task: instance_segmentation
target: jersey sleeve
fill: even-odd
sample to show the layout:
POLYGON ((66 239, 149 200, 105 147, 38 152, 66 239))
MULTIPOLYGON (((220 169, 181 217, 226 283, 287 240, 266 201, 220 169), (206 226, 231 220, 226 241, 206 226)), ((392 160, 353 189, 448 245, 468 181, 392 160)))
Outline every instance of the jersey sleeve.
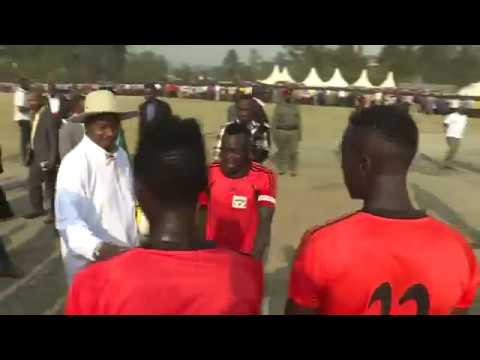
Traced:
POLYGON ((208 197, 208 192, 205 190, 199 194, 198 201, 199 206, 204 207, 208 206, 209 196, 208 197))
POLYGON ((277 187, 275 173, 269 172, 262 176, 261 180, 257 189, 258 193, 258 197, 257 201, 259 206, 263 206, 268 207, 275 208, 276 206, 277 187))
POLYGON ((477 293, 478 287, 480 283, 480 275, 479 270, 478 263, 473 252, 468 245, 465 245, 470 270, 469 277, 466 282, 466 287, 464 291, 463 295, 456 306, 457 309, 469 309, 473 304, 477 293))
POLYGON ((76 275, 68 292, 65 308, 65 314, 71 316, 96 315, 96 301, 99 291, 97 291, 95 271, 99 264, 95 264, 91 267, 83 270, 76 275))
POLYGON ((291 275, 289 291, 289 299, 293 300, 297 305, 311 309, 320 309, 322 303, 321 299, 322 285, 322 275, 316 255, 317 253, 313 242, 308 232, 304 237, 297 253, 297 256, 294 262, 291 275))

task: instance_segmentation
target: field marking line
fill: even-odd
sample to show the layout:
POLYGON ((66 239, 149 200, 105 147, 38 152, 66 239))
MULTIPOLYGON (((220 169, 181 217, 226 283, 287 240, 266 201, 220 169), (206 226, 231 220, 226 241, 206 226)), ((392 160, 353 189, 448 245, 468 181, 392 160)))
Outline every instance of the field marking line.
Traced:
POLYGON ((47 316, 59 315, 58 314, 58 312, 63 309, 65 300, 66 300, 66 296, 63 296, 58 299, 53 306, 46 310, 42 315, 47 316))
POLYGON ((26 284, 40 272, 47 264, 53 260, 60 254, 60 250, 55 250, 48 258, 43 261, 32 270, 28 275, 21 279, 17 281, 9 287, 0 293, 0 302, 15 292, 19 288, 26 284))

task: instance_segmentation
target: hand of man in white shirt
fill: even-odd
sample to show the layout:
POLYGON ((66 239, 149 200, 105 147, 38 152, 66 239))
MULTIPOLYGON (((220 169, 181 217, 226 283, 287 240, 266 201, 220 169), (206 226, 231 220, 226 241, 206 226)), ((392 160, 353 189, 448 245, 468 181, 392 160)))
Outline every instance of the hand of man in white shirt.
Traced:
POLYGON ((128 251, 129 249, 130 248, 114 245, 106 242, 101 244, 99 249, 98 256, 94 257, 96 261, 105 261, 122 254, 128 251))

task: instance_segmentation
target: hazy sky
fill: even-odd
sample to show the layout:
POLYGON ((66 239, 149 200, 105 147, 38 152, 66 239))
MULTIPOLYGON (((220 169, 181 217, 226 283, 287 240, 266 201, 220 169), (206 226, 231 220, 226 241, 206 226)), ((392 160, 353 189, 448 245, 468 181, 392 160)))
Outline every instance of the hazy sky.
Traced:
MULTIPOLYGON (((258 49, 266 59, 272 58, 281 49, 281 45, 137 45, 135 49, 142 50, 153 50, 158 52, 165 56, 169 61, 175 65, 185 64, 194 65, 220 65, 226 53, 230 49, 235 47, 242 59, 246 60, 248 55, 249 49, 254 48, 258 49)), ((377 53, 382 45, 365 45, 365 49, 366 53, 371 54, 377 53)))

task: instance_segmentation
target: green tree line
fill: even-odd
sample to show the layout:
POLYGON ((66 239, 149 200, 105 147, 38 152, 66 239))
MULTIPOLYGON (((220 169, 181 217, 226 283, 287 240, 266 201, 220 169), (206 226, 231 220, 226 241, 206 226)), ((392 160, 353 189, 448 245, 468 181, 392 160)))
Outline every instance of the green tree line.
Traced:
POLYGON ((256 49, 252 49, 246 61, 242 61, 234 49, 229 50, 220 65, 199 71, 187 65, 172 67, 162 55, 149 51, 139 53, 131 51, 130 45, 2 45, 0 56, 0 81, 12 81, 19 75, 27 76, 37 81, 45 81, 53 79, 59 82, 89 82, 106 81, 138 83, 150 81, 162 81, 173 78, 185 81, 195 81, 199 75, 217 80, 232 81, 252 81, 267 78, 275 65, 288 66, 293 79, 303 81, 312 67, 316 69, 324 81, 328 80, 333 74, 335 68, 339 68, 347 81, 351 83, 357 80, 362 69, 368 68, 371 82, 375 85, 381 84, 389 71, 394 71, 397 82, 418 82, 458 85, 462 86, 480 80, 480 47, 475 45, 385 45, 378 56, 374 60, 364 54, 362 46, 344 45, 333 47, 322 45, 284 45, 281 51, 272 60, 266 61, 256 49))
POLYGON ((436 84, 449 84, 461 86, 480 80, 480 47, 475 45, 385 45, 378 56, 374 58, 365 55, 362 46, 344 45, 333 47, 322 45, 284 45, 282 51, 277 54, 273 61, 264 61, 255 49, 251 51, 248 63, 242 63, 233 49, 228 52, 221 67, 217 71, 224 79, 231 80, 239 79, 246 80, 255 80, 266 78, 272 70, 274 64, 288 67, 293 78, 297 81, 304 81, 311 68, 316 68, 323 81, 329 81, 336 67, 340 69, 347 82, 352 83, 357 80, 362 70, 368 67, 370 80, 375 85, 379 85, 385 78, 389 71, 394 71, 397 82, 420 82, 436 84))

